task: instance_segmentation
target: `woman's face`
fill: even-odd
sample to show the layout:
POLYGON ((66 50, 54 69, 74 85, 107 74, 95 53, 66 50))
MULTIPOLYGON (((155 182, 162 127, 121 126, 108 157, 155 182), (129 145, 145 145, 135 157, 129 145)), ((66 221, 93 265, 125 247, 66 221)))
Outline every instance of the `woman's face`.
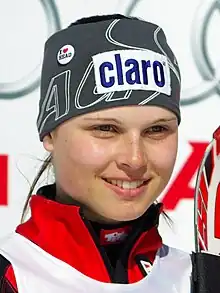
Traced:
POLYGON ((64 123, 49 135, 44 138, 44 146, 52 155, 57 185, 63 196, 63 202, 67 196, 85 205, 85 213, 88 218, 99 221, 113 222, 133 220, 141 216, 161 193, 169 181, 176 159, 178 139, 178 125, 176 116, 168 110, 154 106, 124 106, 91 113, 74 118, 64 123))

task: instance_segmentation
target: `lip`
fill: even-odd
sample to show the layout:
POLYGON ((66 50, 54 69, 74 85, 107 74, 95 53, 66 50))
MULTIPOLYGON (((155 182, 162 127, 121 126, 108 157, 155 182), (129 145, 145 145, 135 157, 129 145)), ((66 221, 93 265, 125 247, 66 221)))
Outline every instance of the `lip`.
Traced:
POLYGON ((109 178, 111 177, 104 177, 101 179, 108 180, 118 180, 130 182, 137 181, 149 181, 149 178, 131 178, 133 179, 129 178, 122 178, 116 177, 118 178, 114 177, 109 178))
MULTIPOLYGON (((131 200, 133 199, 141 196, 148 186, 148 184, 150 181, 151 180, 146 180, 146 183, 143 185, 139 187, 132 189, 125 189, 121 188, 118 186, 112 184, 108 182, 103 179, 105 185, 113 191, 120 197, 126 199, 131 200)), ((118 178, 117 180, 119 180, 118 178)))

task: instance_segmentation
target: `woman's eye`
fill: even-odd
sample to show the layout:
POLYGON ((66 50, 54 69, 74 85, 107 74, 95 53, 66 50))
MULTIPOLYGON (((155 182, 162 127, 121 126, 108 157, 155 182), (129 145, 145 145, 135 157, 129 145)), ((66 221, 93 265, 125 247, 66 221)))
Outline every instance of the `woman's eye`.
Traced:
POLYGON ((168 130, 166 127, 159 125, 155 125, 157 126, 153 126, 148 129, 147 132, 154 133, 160 133, 164 132, 168 130))
POLYGON ((146 130, 146 135, 153 139, 163 139, 170 133, 170 129, 167 127, 160 125, 156 125, 151 127, 146 130))
POLYGON ((114 132, 115 130, 113 126, 111 125, 98 125, 100 126, 96 126, 94 129, 98 131, 105 132, 114 132))
POLYGON ((107 138, 114 137, 118 132, 116 127, 112 125, 108 125, 108 124, 106 125, 97 125, 92 128, 93 135, 99 138, 107 138))

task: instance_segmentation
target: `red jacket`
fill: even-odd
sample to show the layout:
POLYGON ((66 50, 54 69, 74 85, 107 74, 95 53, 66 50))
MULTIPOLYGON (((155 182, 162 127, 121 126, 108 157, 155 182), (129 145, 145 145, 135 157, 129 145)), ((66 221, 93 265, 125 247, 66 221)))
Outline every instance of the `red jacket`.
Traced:
MULTIPOLYGON (((98 233, 95 224, 85 219, 80 206, 60 204, 54 201, 52 191, 52 186, 47 186, 40 189, 39 194, 33 196, 30 203, 31 211, 31 218, 25 223, 18 226, 16 232, 29 239, 51 255, 65 262, 84 274, 92 278, 102 282, 127 283, 132 283, 141 280, 147 273, 150 266, 153 262, 157 251, 162 246, 162 242, 157 230, 158 221, 161 210, 161 204, 151 206, 145 214, 140 218, 136 220, 117 227, 107 226, 99 228, 98 233), (118 252, 117 258, 112 263, 112 256, 118 252)), ((8 293, 17 292, 16 282, 12 267, 9 261, 0 255, 0 271, 1 279, 0 284, 1 292, 6 292, 8 293)))

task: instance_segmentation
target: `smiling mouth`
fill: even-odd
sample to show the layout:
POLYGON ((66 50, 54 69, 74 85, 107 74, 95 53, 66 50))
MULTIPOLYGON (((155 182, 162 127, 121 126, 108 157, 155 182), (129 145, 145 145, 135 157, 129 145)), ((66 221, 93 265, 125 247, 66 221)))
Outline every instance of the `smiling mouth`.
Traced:
POLYGON ((132 181, 116 180, 112 180, 104 178, 101 178, 106 182, 123 189, 136 189, 141 187, 145 185, 150 181, 148 180, 138 180, 132 181))

